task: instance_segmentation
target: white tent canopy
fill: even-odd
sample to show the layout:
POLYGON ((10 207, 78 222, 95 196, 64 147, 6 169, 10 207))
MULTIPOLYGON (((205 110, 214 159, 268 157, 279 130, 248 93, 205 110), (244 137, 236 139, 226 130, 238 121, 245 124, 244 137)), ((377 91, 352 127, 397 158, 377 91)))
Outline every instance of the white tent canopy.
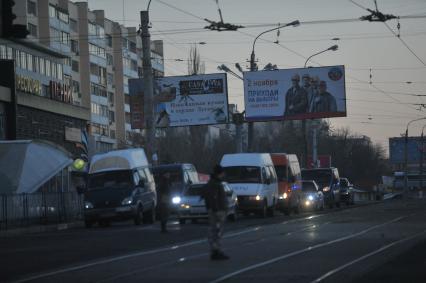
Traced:
POLYGON ((8 194, 31 193, 35 192, 41 186, 61 171, 72 163, 72 159, 69 158, 69 154, 65 151, 49 143, 41 141, 21 140, 15 140, 11 141, 0 141, 0 194, 8 194))

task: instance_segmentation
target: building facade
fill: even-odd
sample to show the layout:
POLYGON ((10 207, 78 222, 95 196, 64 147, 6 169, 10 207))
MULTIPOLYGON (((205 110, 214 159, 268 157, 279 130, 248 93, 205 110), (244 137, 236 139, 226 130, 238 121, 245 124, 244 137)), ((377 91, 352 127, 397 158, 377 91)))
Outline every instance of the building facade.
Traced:
MULTIPOLYGON (((105 17, 104 11, 100 10, 89 11, 87 2, 73 2, 66 0, 27 0, 15 2, 14 13, 18 16, 14 23, 27 25, 30 34, 27 39, 17 42, 5 40, 0 41, 0 58, 14 60, 16 68, 16 84, 18 103, 19 138, 34 138, 47 139, 64 146, 69 150, 76 143, 75 139, 67 146, 65 132, 68 128, 75 129, 67 135, 76 138, 78 130, 88 132, 90 153, 102 152, 131 144, 133 136, 142 134, 137 130, 132 130, 130 126, 130 113, 128 79, 142 77, 142 42, 136 28, 123 26, 105 17), (38 129, 33 125, 39 125, 48 130, 38 129), (66 118, 67 122, 55 125, 66 118), (62 120, 53 115, 62 115, 62 120), (56 135, 49 139, 48 135, 56 135), (33 119, 40 116, 38 120, 33 119)), ((151 45, 153 71, 155 76, 164 76, 163 47, 162 41, 153 41, 151 45)), ((5 105, 0 104, 0 127, 6 123, 4 118, 6 111, 2 111, 5 105)), ((5 135, 1 129, 0 138, 5 135)))

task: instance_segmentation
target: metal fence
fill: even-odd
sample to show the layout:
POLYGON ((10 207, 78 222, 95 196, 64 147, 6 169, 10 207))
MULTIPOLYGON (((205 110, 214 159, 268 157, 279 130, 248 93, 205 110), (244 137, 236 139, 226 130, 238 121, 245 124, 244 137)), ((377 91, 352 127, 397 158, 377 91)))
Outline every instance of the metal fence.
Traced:
POLYGON ((6 195, 0 195, 0 230, 5 230, 18 227, 27 227, 33 225, 44 225, 71 222, 83 219, 84 207, 84 201, 83 196, 75 192, 39 192, 41 193, 6 195))

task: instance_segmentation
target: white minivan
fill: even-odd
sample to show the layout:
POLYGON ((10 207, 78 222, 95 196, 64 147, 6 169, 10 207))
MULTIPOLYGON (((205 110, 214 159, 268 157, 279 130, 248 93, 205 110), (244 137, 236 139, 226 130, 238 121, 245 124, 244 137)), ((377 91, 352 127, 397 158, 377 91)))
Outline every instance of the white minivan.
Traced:
POLYGON ((266 153, 239 153, 235 154, 225 154, 220 162, 226 173, 225 178, 229 185, 238 197, 238 209, 247 215, 251 212, 259 213, 264 218, 266 215, 273 216, 278 198, 278 188, 277 177, 270 154, 266 153))

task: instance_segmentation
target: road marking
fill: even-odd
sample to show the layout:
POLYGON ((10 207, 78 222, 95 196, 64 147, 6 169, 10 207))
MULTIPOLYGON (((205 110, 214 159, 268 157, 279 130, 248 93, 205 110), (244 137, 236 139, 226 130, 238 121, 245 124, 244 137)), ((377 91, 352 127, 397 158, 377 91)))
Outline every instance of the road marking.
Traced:
MULTIPOLYGON (((86 264, 78 265, 49 272, 39 274, 25 278, 14 281, 12 281, 17 283, 31 281, 60 274, 80 270, 99 265, 106 264, 118 261, 141 256, 149 255, 162 252, 173 251, 177 249, 207 242, 207 239, 200 239, 188 242, 167 247, 133 253, 116 257, 109 258, 101 260, 90 262, 86 264)), ((255 226, 257 227, 242 230, 237 232, 226 233, 223 238, 230 238, 244 234, 255 232, 263 228, 261 226, 255 226)), ((306 217, 288 220, 280 223, 281 225, 291 223, 300 222, 306 220, 311 220, 315 218, 323 216, 329 214, 322 214, 320 215, 313 215, 306 217)))
POLYGON ((362 235, 370 231, 384 226, 401 220, 409 216, 403 216, 396 218, 387 222, 377 225, 375 225, 369 228, 356 233, 353 233, 349 235, 319 244, 312 246, 296 251, 265 261, 249 266, 228 274, 219 278, 215 280, 211 281, 211 283, 221 282, 240 274, 255 269, 289 258, 309 251, 340 242, 362 235))
POLYGON ((395 241, 376 250, 358 258, 343 265, 337 268, 330 271, 316 279, 311 282, 311 283, 315 283, 320 282, 325 279, 348 267, 361 261, 367 258, 382 252, 394 246, 413 239, 426 232, 426 230, 423 231, 408 237, 395 241))

